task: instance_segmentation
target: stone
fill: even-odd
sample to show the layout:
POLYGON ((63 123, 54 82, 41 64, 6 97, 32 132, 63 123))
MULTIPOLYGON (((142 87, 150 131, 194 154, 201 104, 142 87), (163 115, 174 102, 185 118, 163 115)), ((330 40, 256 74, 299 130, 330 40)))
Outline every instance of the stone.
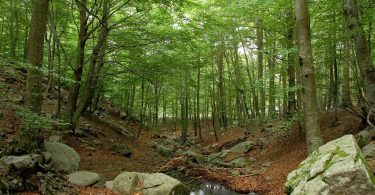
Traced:
POLYGON ((254 158, 250 158, 240 157, 234 159, 229 162, 219 162, 219 164, 224 166, 227 167, 239 168, 248 167, 252 165, 253 165, 256 160, 254 158))
POLYGON ((231 172, 232 177, 233 176, 237 176, 241 175, 241 172, 239 170, 235 170, 231 172))
POLYGON ((105 187, 111 190, 113 189, 113 185, 114 181, 112 180, 110 181, 106 181, 105 183, 105 187))
POLYGON ((372 142, 368 144, 369 145, 364 146, 362 150, 363 152, 364 157, 367 158, 375 158, 375 142, 372 142))
POLYGON ((358 144, 361 148, 367 145, 375 136, 375 131, 372 130, 371 127, 367 126, 369 127, 367 127, 361 131, 355 136, 358 144))
POLYGON ((370 170, 366 161, 353 135, 347 135, 327 143, 312 153, 301 163, 297 169, 288 174, 287 181, 285 185, 285 190, 287 194, 297 195, 302 194, 375 194, 375 178, 373 174, 370 170))
POLYGON ((9 167, 2 163, 0 163, 0 179, 2 175, 3 176, 4 176, 8 174, 10 170, 10 167, 9 167))
POLYGON ((172 148, 170 148, 160 144, 159 143, 156 147, 156 148, 161 155, 167 157, 171 157, 173 155, 174 151, 174 149, 172 148))
POLYGON ((101 176, 98 174, 93 172, 85 171, 79 171, 68 175, 68 181, 73 184, 75 185, 87 187, 85 186, 91 186, 97 183, 101 180, 101 176))
POLYGON ((79 169, 80 157, 76 151, 72 148, 64 144, 57 142, 44 142, 44 146, 45 150, 51 154, 51 158, 52 158, 51 162, 51 166, 56 169, 62 171, 69 173, 75 172, 79 169))
POLYGON ((78 128, 74 131, 74 135, 77 137, 87 137, 85 133, 82 129, 78 129, 78 128))
POLYGON ((245 153, 249 152, 253 147, 254 146, 253 142, 249 141, 244 141, 246 142, 242 142, 234 146, 230 149, 230 152, 245 153))
POLYGON ((130 157, 132 153, 130 149, 125 145, 121 144, 114 144, 113 146, 112 144, 111 150, 112 150, 117 153, 121 155, 126 157, 130 157))
POLYGON ((51 153, 47 152, 43 152, 40 154, 42 154, 44 161, 44 162, 48 163, 51 162, 52 158, 52 157, 51 153))
POLYGON ((113 190, 113 191, 117 192, 121 195, 124 195, 133 194, 135 190, 135 188, 139 180, 138 173, 134 172, 123 172, 114 179, 112 188, 113 190))
POLYGON ((21 156, 6 156, 0 159, 0 162, 6 166, 10 167, 14 167, 17 169, 29 169, 34 167, 36 163, 30 155, 25 155, 21 156))
POLYGON ((113 190, 121 195, 127 195, 132 193, 136 191, 137 184, 141 184, 140 189, 143 195, 168 195, 177 194, 182 195, 189 194, 189 191, 186 186, 179 181, 165 174, 161 173, 147 173, 127 172, 123 172, 115 178, 113 185, 113 190))
POLYGON ((58 135, 53 135, 49 137, 48 140, 50 142, 62 142, 62 137, 58 135))
POLYGON ((263 167, 269 167, 271 164, 271 162, 266 162, 261 165, 263 167))

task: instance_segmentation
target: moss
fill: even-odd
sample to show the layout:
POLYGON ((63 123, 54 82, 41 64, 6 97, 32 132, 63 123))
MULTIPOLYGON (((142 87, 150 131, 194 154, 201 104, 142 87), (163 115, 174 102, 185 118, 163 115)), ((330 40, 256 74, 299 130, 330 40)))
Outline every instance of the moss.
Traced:
POLYGON ((355 158, 355 163, 357 163, 360 159, 364 165, 371 180, 373 185, 375 185, 375 176, 374 174, 370 168, 367 162, 364 158, 360 153, 358 153, 355 158))
POLYGON ((303 180, 307 177, 309 176, 309 172, 302 172, 302 173, 292 178, 286 183, 285 187, 285 191, 287 194, 291 194, 296 186, 303 180))

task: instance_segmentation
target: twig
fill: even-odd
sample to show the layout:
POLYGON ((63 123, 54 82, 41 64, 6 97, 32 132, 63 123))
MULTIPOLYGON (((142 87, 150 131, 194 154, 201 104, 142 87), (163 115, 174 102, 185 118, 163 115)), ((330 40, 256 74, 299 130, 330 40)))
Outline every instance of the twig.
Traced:
POLYGON ((370 118, 371 120, 371 116, 374 109, 374 107, 371 107, 368 112, 367 117, 367 123, 371 126, 374 131, 375 129, 375 127, 373 123, 372 125, 370 118))

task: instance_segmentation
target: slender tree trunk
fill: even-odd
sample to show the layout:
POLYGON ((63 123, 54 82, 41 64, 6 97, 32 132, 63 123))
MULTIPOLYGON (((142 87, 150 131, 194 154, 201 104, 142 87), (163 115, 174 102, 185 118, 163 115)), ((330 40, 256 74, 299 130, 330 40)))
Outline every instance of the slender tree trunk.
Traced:
POLYGON ((93 49, 89 69, 87 75, 86 84, 84 90, 84 94, 74 112, 72 120, 72 129, 74 130, 77 124, 82 113, 86 111, 94 95, 95 89, 97 87, 97 83, 101 69, 104 64, 105 49, 104 49, 108 34, 109 34, 108 24, 109 4, 109 0, 103 0, 103 7, 102 26, 97 43, 93 49))
POLYGON ((144 108, 144 89, 145 85, 144 87, 145 83, 144 85, 144 79, 142 79, 141 84, 141 98, 140 109, 141 107, 140 112, 140 122, 138 131, 137 135, 137 139, 139 138, 142 128, 143 124, 144 112, 143 106, 144 108))
POLYGON ((68 122, 72 125, 73 121, 74 112, 76 111, 77 102, 80 88, 81 84, 83 69, 84 65, 85 51, 85 47, 87 39, 88 28, 87 24, 88 20, 87 11, 85 7, 87 3, 87 0, 81 0, 81 2, 77 4, 80 14, 80 29, 79 33, 77 50, 76 63, 74 70, 73 82, 70 90, 67 109, 68 122))
POLYGON ((258 52, 257 54, 258 74, 259 89, 260 103, 260 110, 261 118, 265 117, 265 90, 263 84, 263 32, 262 25, 260 21, 258 21, 256 30, 257 42, 257 48, 258 52))
POLYGON ((299 52, 300 64, 302 72, 303 80, 302 78, 303 93, 304 119, 304 123, 306 134, 306 139, 307 143, 308 153, 310 153, 319 148, 323 144, 320 130, 319 117, 317 101, 317 96, 315 82, 315 77, 311 43, 310 23, 307 0, 295 0, 295 6, 297 26, 299 52))
POLYGON ((49 0, 40 0, 35 2, 32 14, 31 27, 29 41, 28 39, 29 50, 27 59, 27 63, 29 63, 33 66, 28 69, 28 72, 26 86, 27 95, 26 100, 26 104, 33 112, 38 113, 40 112, 42 101, 42 85, 43 75, 41 71, 43 59, 43 54, 44 36, 46 29, 47 16, 49 3, 49 0))
POLYGON ((219 109, 218 107, 219 122, 220 126, 225 128, 226 130, 227 126, 227 117, 225 101, 225 97, 224 80, 224 47, 223 45, 219 48, 217 61, 218 75, 218 81, 219 99, 218 103, 219 109))
POLYGON ((23 57, 23 61, 26 62, 28 54, 27 51, 28 53, 28 47, 26 46, 28 46, 27 42, 29 33, 29 15, 28 2, 26 1, 24 1, 25 11, 25 31, 24 42, 23 57))
MULTIPOLYGON (((28 71, 26 83, 26 105, 33 113, 40 114, 43 99, 42 92, 43 87, 42 84, 43 78, 43 74, 41 70, 42 67, 43 57, 44 35, 46 31, 46 26, 48 9, 49 5, 49 0, 40 0, 35 2, 33 8, 31 24, 30 35, 28 42, 28 46, 29 50, 27 59, 27 63, 32 64, 28 71)), ((33 148, 34 142, 38 139, 39 135, 39 129, 31 129, 30 132, 26 132, 25 136, 28 136, 28 141, 33 148)))
POLYGON ((356 0, 343 0, 344 6, 344 13, 346 17, 346 21, 352 38, 355 46, 356 55, 361 77, 363 80, 362 84, 365 90, 367 102, 370 110, 374 108, 375 104, 375 68, 371 59, 371 55, 362 25, 359 18, 358 8, 356 0))
POLYGON ((198 131, 198 133, 200 141, 203 141, 203 138, 201 128, 200 110, 200 95, 201 71, 201 63, 200 56, 198 56, 198 65, 197 82, 196 100, 196 120, 198 131))
POLYGON ((343 73, 343 79, 342 92, 342 96, 343 106, 346 107, 351 107, 352 105, 350 94, 350 78, 349 74, 350 68, 350 54, 349 41, 344 41, 343 46, 344 54, 343 73))

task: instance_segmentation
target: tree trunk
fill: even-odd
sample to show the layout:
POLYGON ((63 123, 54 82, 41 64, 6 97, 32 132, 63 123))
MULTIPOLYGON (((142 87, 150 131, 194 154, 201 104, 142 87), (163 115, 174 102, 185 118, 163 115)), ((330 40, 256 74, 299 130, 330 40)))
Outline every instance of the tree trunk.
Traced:
POLYGON ((201 128, 200 110, 200 86, 201 80, 200 82, 201 76, 201 67, 200 62, 201 64, 200 56, 198 56, 198 65, 197 82, 196 100, 196 124, 198 129, 198 133, 200 141, 203 141, 203 138, 201 128))
POLYGON ((319 117, 317 101, 317 96, 315 82, 315 77, 312 52, 311 44, 310 23, 307 0, 295 0, 295 6, 297 26, 299 53, 300 64, 302 72, 303 101, 304 113, 304 123, 306 134, 306 139, 307 143, 308 153, 312 152, 322 145, 322 139, 320 131, 319 117))
POLYGON ((258 74, 259 89, 260 103, 260 110, 261 118, 265 117, 265 90, 263 84, 263 31, 262 26, 260 21, 258 21, 256 30, 257 42, 257 50, 258 50, 257 54, 258 74))
POLYGON ((92 52, 90 64, 89 69, 87 75, 86 84, 84 90, 84 94, 74 112, 72 120, 71 127, 74 130, 77 124, 82 113, 86 111, 94 95, 95 90, 102 66, 104 65, 104 61, 105 49, 104 49, 108 34, 109 34, 108 24, 109 4, 109 0, 103 0, 103 7, 102 26, 100 34, 97 42, 92 52))
POLYGON ((358 10, 357 1, 355 0, 343 0, 344 6, 344 13, 346 17, 346 22, 355 46, 357 60, 360 72, 361 77, 363 81, 362 84, 365 90, 367 102, 370 110, 374 108, 375 104, 375 69, 371 57, 371 55, 362 25, 360 22, 358 10))
POLYGON ((79 33, 77 50, 76 63, 74 70, 73 82, 70 90, 67 108, 68 123, 72 125, 73 121, 73 116, 76 109, 78 97, 79 92, 81 83, 84 64, 85 52, 85 47, 87 39, 88 28, 87 24, 88 20, 87 11, 85 7, 87 3, 87 0, 83 0, 79 3, 77 3, 78 9, 79 7, 80 17, 80 29, 79 33))
POLYGON ((350 67, 349 69, 350 63, 350 54, 349 41, 344 41, 343 46, 344 54, 343 71, 343 75, 342 94, 342 98, 343 106, 346 107, 351 107, 352 105, 350 94, 350 73, 349 75, 350 67))
POLYGON ((42 88, 43 75, 41 71, 43 59, 43 53, 44 37, 46 29, 47 16, 49 3, 49 0, 40 0, 35 2, 32 14, 31 27, 30 32, 30 36, 28 42, 28 46, 29 50, 28 52, 27 63, 29 63, 33 66, 28 69, 27 81, 26 84, 26 89, 27 93, 26 102, 27 107, 31 109, 33 112, 38 113, 40 112, 42 101, 42 88))
MULTIPOLYGON (((27 63, 31 64, 31 66, 28 70, 26 84, 26 105, 33 113, 39 114, 41 110, 41 107, 43 99, 42 93, 43 87, 42 83, 43 79, 43 74, 41 70, 42 69, 43 55, 44 36, 46 31, 46 26, 48 9, 49 5, 49 0, 38 0, 40 1, 35 1, 32 14, 31 27, 30 32, 30 36, 28 42, 28 46, 29 50, 28 52, 27 63)), ((38 138, 39 130, 37 129, 29 129, 30 132, 25 132, 26 134, 28 143, 33 147, 35 142, 38 138)))

